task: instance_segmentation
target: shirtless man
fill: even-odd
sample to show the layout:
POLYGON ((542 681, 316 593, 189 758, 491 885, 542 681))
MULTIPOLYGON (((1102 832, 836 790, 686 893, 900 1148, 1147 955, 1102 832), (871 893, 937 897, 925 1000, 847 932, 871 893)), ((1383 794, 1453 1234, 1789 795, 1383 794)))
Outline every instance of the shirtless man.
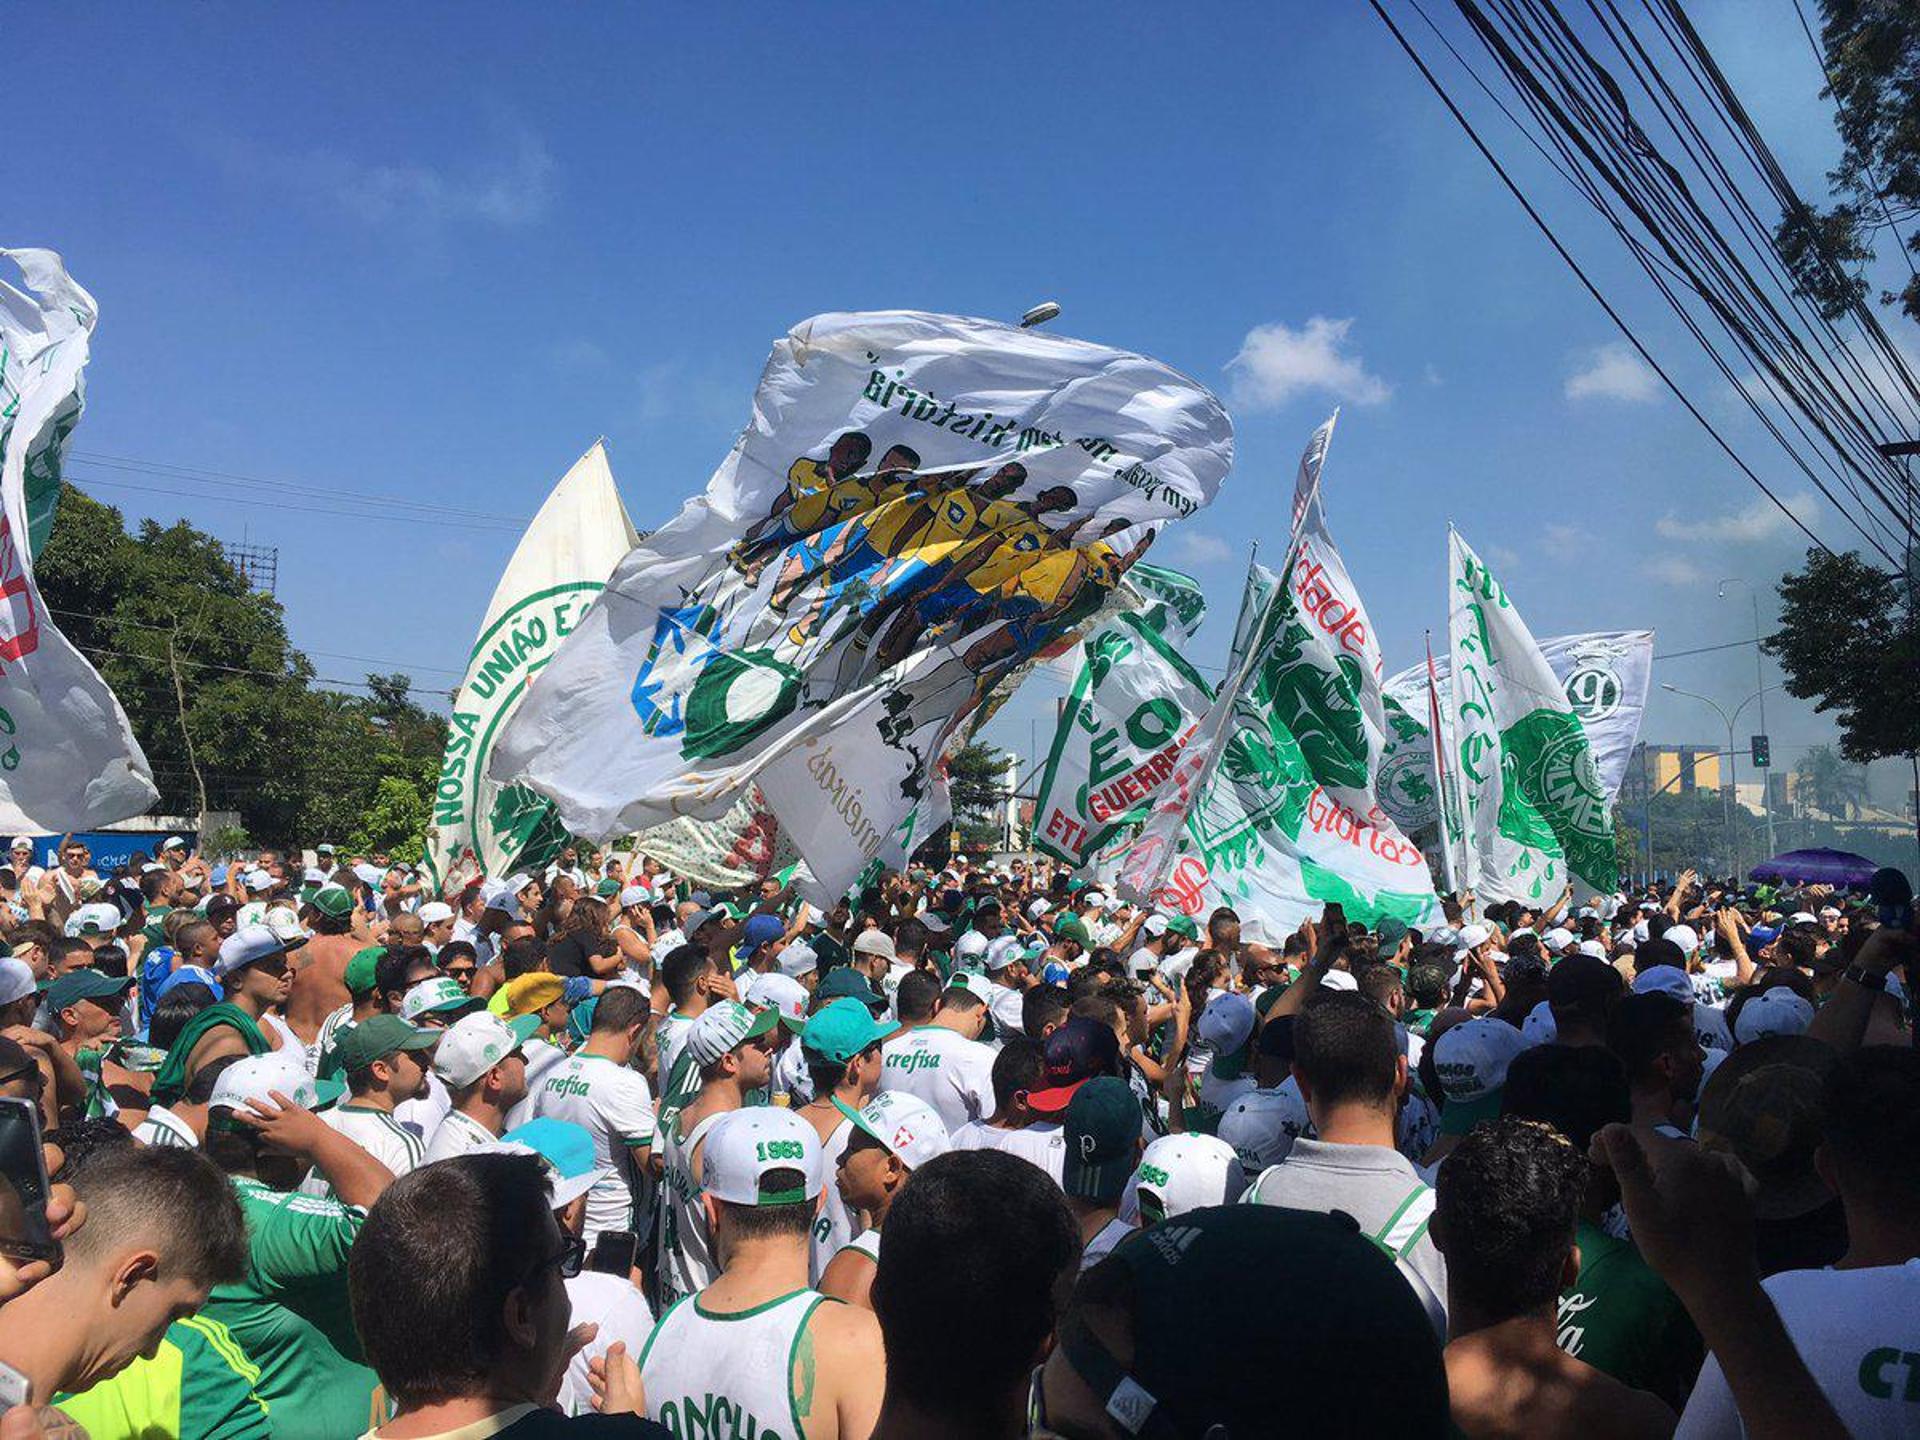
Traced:
POLYGON ((287 1022, 304 1044, 313 1045, 326 1018, 351 1000, 344 978, 347 962, 369 943, 366 937, 356 933, 355 912, 351 894, 341 886, 325 886, 316 892, 311 902, 310 928, 313 936, 303 948, 300 965, 292 977, 286 1005, 287 1022))

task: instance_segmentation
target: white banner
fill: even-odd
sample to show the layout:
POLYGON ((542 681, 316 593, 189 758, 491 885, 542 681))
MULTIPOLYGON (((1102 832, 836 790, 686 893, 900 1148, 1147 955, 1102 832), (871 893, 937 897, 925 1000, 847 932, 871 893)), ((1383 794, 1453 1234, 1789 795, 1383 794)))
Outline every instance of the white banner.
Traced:
MULTIPOLYGON (((1083 664, 1066 701, 1046 763, 1036 801, 1032 843, 1036 849, 1077 868, 1126 826, 1144 820, 1147 806, 1173 772, 1181 749, 1196 729, 1212 700, 1212 690, 1180 653, 1204 614, 1204 598, 1189 577, 1177 576, 1185 585, 1145 587, 1161 599, 1138 613, 1123 613, 1086 640, 1083 664)), ((1148 567, 1140 565, 1129 582, 1134 584, 1148 567)))
POLYGON ((63 636, 43 607, 32 562, 51 524, 69 439, 83 409, 83 374, 98 313, 92 297, 68 276, 58 255, 44 249, 0 250, 20 268, 24 291, 0 281, 0 620, 0 828, 10 831, 61 833, 89 829, 146 812, 159 797, 146 759, 113 692, 84 656, 63 636))
POLYGON ((638 540, 615 487, 603 443, 597 441, 556 484, 513 552, 487 607, 463 682, 455 695, 426 850, 426 868, 437 885, 470 850, 485 875, 506 875, 529 846, 558 837, 551 802, 522 785, 488 775, 488 763, 502 727, 605 585, 609 574, 638 540))
POLYGON ((1481 902, 1551 903, 1575 880, 1594 892, 1611 892, 1617 883, 1617 861, 1608 805, 1585 729, 1567 698, 1566 690, 1502 588, 1458 533, 1449 531, 1451 716, 1469 859, 1461 882, 1475 890, 1481 902))
MULTIPOLYGON (((1604 795, 1610 806, 1622 785, 1639 732, 1650 684, 1654 631, 1635 630, 1568 635, 1539 641, 1539 648, 1561 685, 1569 705, 1585 727, 1604 795)), ((1436 826, 1438 817, 1433 777, 1432 743, 1428 723, 1428 667, 1424 660, 1388 678, 1384 688, 1388 701, 1390 736, 1379 779, 1380 803, 1410 835, 1436 826)), ((1450 662, 1444 654, 1434 660, 1442 708, 1450 704, 1450 662)))
POLYGON ((1320 473, 1334 427, 1332 418, 1314 434, 1302 459, 1293 512, 1297 529, 1288 570, 1278 581, 1256 564, 1248 580, 1250 602, 1266 597, 1241 661, 1186 753, 1195 758, 1164 791, 1126 868, 1130 891, 1196 918, 1221 903, 1236 908, 1254 936, 1277 941, 1331 901, 1341 901, 1350 917, 1371 923, 1389 914, 1419 924, 1438 908, 1424 857, 1375 801, 1374 776, 1385 742, 1380 653, 1370 621, 1327 529, 1320 501, 1320 473))
POLYGON ((659 861, 678 879, 713 889, 733 889, 754 885, 797 862, 800 853, 757 787, 750 787, 721 817, 710 821, 684 817, 642 832, 633 839, 636 852, 659 861))
POLYGON ((754 780, 801 847, 822 884, 833 889, 925 828, 930 768, 952 735, 1005 675, 1092 616, 1159 528, 1209 503, 1231 462, 1231 423, 1212 394, 1164 366, 1134 354, 990 322, 907 312, 816 316, 776 343, 755 396, 752 422, 702 493, 631 553, 505 729, 491 767, 553 797, 571 830, 603 836, 688 814, 715 816, 754 780))

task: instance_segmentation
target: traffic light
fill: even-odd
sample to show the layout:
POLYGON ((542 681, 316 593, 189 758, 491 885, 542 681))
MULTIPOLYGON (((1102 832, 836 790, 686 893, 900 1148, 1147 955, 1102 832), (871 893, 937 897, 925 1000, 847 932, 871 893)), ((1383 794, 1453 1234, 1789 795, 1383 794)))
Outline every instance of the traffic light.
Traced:
POLYGON ((1756 735, 1751 738, 1751 763, 1756 768, 1770 768, 1770 746, 1769 737, 1765 735, 1756 735))

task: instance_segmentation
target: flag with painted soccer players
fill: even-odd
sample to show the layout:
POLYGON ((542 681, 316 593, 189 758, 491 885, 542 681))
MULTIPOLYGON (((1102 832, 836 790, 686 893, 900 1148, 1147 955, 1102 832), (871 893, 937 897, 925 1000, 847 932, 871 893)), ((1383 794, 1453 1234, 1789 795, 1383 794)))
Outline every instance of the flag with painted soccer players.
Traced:
POLYGON ((1563 686, 1501 585, 1458 532, 1449 532, 1450 641, 1452 657, 1448 714, 1466 838, 1463 881, 1485 902, 1516 900, 1534 904, 1555 900, 1570 883, 1582 894, 1611 892, 1617 884, 1617 860, 1607 798, 1587 733, 1563 686))
POLYGON ((1056 859, 1079 868, 1125 827, 1145 820, 1148 803, 1172 774, 1181 748, 1211 704, 1212 689, 1181 653, 1205 614, 1205 597, 1191 577, 1141 563, 1129 576, 1128 587, 1139 593, 1139 606, 1115 617, 1084 640, 1082 662, 1064 705, 1043 772, 1035 808, 1033 846, 1056 859))
POLYGON ((1276 941, 1332 901, 1341 901, 1350 917, 1370 923, 1390 914, 1418 924, 1438 907, 1424 857, 1377 805, 1373 778, 1384 743, 1380 653, 1373 628, 1325 524, 1319 482, 1334 423, 1331 419, 1314 434, 1302 459, 1294 509, 1296 532, 1282 576, 1253 565, 1236 646, 1238 665, 1176 768, 1125 867, 1126 888, 1144 900, 1197 917, 1222 904, 1234 907, 1253 935, 1276 941))
POLYGON ((51 529, 68 445, 85 403, 83 376, 98 311, 91 296, 67 274, 58 254, 42 249, 0 250, 20 271, 24 289, 0 281, 0 829, 56 833, 85 830, 145 812, 158 799, 148 762, 112 689, 55 624, 44 607, 34 575, 34 560, 51 529))
POLYGON ((535 679, 606 584, 608 575, 639 539, 616 490, 603 442, 596 442, 557 482, 516 547, 486 609, 463 682, 455 694, 425 853, 426 869, 437 886, 471 850, 482 873, 499 877, 522 865, 541 866, 557 852, 566 835, 550 800, 520 784, 490 778, 487 765, 499 734, 535 679))
POLYGON ((895 861, 926 836, 937 805, 928 776, 949 739, 1004 676, 1095 613, 1160 528, 1208 504, 1232 462, 1231 422, 1210 392, 1154 360, 1105 347, 980 320, 906 312, 820 315, 777 342, 755 395, 751 422, 702 493, 630 553, 505 729, 491 771, 551 796, 574 832, 603 836, 687 814, 714 817, 755 780, 827 889, 842 886, 876 857, 895 861))

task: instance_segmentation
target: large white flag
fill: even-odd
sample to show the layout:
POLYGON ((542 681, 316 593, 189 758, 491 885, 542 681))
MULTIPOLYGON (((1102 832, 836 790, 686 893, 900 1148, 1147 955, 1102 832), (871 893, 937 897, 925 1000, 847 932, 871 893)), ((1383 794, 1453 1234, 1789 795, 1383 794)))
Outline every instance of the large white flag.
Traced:
POLYGON ((525 853, 561 838, 550 801, 523 786, 489 776, 488 761, 503 725, 606 583, 608 575, 638 540, 615 487, 603 443, 597 441, 556 484, 516 547, 485 612, 464 679, 455 696, 427 842, 426 865, 436 883, 443 881, 470 850, 484 874, 504 876, 525 853))
MULTIPOLYGON (((1648 630, 1577 633, 1543 640, 1538 645, 1586 731, 1603 791, 1610 805, 1619 792, 1638 736, 1650 683, 1654 631, 1648 630)), ((1378 782, 1381 803, 1408 834, 1437 825, 1438 805, 1434 781, 1433 742, 1428 721, 1428 664, 1425 660, 1390 677, 1385 684, 1391 731, 1378 782)), ((1445 655, 1435 658, 1433 667, 1442 709, 1450 703, 1450 661, 1445 655)))
POLYGON ((491 767, 554 798, 571 830, 602 836, 688 814, 715 816, 755 780, 825 887, 837 890, 866 866, 925 838, 938 806, 929 775, 948 740, 1003 677, 1095 613, 1158 528, 1209 503, 1231 462, 1231 423, 1211 393, 1165 366, 1135 354, 990 322, 908 312, 816 316, 776 343, 755 395, 752 421, 702 493, 631 553, 505 729, 491 767))
POLYGON ((1605 894, 1617 884, 1617 859, 1608 803, 1586 730, 1567 697, 1565 687, 1495 577, 1457 532, 1449 532, 1451 695, 1449 707, 1467 842, 1467 872, 1462 878, 1484 903, 1517 900, 1536 905, 1555 900, 1570 883, 1605 894))
POLYGON ((1076 868, 1109 843, 1123 827, 1143 821, 1148 803, 1174 771, 1180 751, 1212 703, 1212 689, 1181 653, 1204 614, 1204 596, 1191 578, 1141 564, 1129 575, 1129 586, 1142 591, 1140 609, 1120 614, 1085 639, 1083 662, 1067 697, 1042 776, 1035 808, 1033 846, 1076 868))
POLYGON ((1374 776, 1385 743, 1380 652, 1372 627, 1325 524, 1319 495, 1320 475, 1334 423, 1331 419, 1314 434, 1302 459, 1293 513, 1297 527, 1286 573, 1277 579, 1256 564, 1249 577, 1238 664, 1149 819, 1125 869, 1129 891, 1196 917, 1220 904, 1233 906, 1256 934, 1275 941, 1337 899, 1353 918, 1371 922, 1390 914, 1418 924, 1438 906, 1424 858, 1375 801, 1374 776), (1259 616, 1249 635, 1244 628, 1249 612, 1259 616))
POLYGON ((59 257, 49 250, 0 250, 19 267, 26 289, 0 282, 0 641, 0 829, 51 833, 87 829, 143 813, 159 798, 145 757, 115 696, 98 672, 60 632, 42 606, 32 562, 52 521, 68 441, 83 409, 83 374, 98 313, 92 297, 68 276, 59 257))

